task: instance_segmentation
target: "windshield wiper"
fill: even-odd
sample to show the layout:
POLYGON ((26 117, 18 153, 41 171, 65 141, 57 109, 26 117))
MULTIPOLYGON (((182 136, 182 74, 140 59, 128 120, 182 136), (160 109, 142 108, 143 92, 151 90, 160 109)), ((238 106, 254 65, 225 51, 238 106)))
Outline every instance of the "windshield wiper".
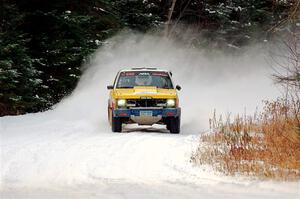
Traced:
POLYGON ((125 86, 123 87, 116 87, 119 88, 134 88, 131 86, 125 86))

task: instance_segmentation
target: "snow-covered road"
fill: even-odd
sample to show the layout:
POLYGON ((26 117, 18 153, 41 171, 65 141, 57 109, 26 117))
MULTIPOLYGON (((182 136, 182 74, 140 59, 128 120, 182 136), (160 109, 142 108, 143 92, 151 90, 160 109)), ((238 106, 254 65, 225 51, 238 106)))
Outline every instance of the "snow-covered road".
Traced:
POLYGON ((227 177, 217 173, 207 166, 195 166, 190 161, 191 154, 199 144, 199 134, 208 128, 208 120, 215 107, 219 112, 236 111, 253 111, 262 99, 271 98, 278 95, 267 75, 264 58, 250 53, 241 58, 225 57, 220 56, 216 59, 212 59, 197 51, 180 47, 171 42, 152 37, 123 36, 122 41, 117 37, 109 41, 111 45, 99 50, 82 77, 74 93, 55 106, 53 110, 42 113, 28 114, 21 116, 0 118, 0 162, 1 166, 0 191, 0 198, 73 198, 208 198, 300 198, 300 182, 291 182, 255 181, 239 177, 227 177), (149 128, 132 125, 125 127, 124 133, 111 133, 106 117, 107 92, 105 88, 112 80, 118 69, 127 66, 158 66, 162 65, 174 71, 174 80, 184 88, 180 93, 180 103, 182 107, 182 133, 178 135, 169 134, 164 127, 159 125, 149 128))

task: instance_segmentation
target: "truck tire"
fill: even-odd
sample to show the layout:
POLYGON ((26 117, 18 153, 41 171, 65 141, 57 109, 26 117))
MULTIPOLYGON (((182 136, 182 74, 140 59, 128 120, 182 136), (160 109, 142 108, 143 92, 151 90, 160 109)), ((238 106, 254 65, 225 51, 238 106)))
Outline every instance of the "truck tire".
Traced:
POLYGON ((175 134, 179 134, 180 132, 180 117, 173 117, 175 118, 171 118, 170 121, 170 128, 169 126, 170 133, 175 134))
POLYGON ((121 118, 113 117, 112 118, 112 122, 111 124, 112 132, 121 132, 122 130, 122 123, 121 118))

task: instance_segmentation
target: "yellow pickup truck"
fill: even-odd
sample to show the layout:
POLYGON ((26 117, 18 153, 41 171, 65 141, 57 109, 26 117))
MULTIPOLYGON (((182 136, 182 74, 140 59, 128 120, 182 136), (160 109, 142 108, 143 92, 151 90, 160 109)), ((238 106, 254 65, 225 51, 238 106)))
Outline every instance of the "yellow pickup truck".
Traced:
POLYGON ((176 134, 180 133, 180 127, 181 109, 179 105, 178 95, 176 90, 181 90, 180 85, 174 86, 172 79, 171 80, 172 74, 170 71, 155 69, 157 68, 131 68, 133 69, 119 71, 114 81, 114 84, 106 87, 110 90, 108 105, 108 118, 113 132, 122 132, 122 124, 136 123, 142 125, 164 124, 170 132, 176 134))

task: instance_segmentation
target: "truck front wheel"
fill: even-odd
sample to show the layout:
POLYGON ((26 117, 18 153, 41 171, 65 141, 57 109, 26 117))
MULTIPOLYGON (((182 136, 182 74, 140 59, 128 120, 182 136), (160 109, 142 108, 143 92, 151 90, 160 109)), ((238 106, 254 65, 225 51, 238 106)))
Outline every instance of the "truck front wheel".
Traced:
POLYGON ((112 122, 111 124, 112 132, 121 132, 122 130, 122 123, 121 118, 115 117, 112 116, 112 122))
POLYGON ((179 134, 180 132, 180 117, 173 117, 175 118, 170 118, 169 128, 170 132, 170 133, 175 134, 179 134))

